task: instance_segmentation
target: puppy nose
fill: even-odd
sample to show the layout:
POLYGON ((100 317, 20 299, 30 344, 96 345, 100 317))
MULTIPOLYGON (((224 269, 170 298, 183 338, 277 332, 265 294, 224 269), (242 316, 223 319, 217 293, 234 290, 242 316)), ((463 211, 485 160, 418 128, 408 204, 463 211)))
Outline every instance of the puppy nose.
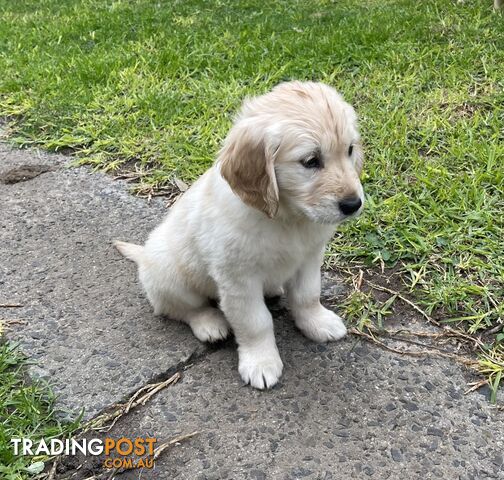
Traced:
POLYGON ((350 215, 354 213, 361 207, 362 203, 361 199, 358 197, 348 197, 341 200, 338 204, 339 208, 343 214, 348 215, 350 215))

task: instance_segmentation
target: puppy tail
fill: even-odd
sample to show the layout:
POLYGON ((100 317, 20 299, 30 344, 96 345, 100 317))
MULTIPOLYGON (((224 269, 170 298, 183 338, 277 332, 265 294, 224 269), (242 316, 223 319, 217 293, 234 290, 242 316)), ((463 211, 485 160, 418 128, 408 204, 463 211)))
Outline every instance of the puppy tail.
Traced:
POLYGON ((112 243, 120 253, 125 257, 133 261, 138 264, 139 264, 143 256, 144 248, 143 246, 138 245, 117 240, 112 243))

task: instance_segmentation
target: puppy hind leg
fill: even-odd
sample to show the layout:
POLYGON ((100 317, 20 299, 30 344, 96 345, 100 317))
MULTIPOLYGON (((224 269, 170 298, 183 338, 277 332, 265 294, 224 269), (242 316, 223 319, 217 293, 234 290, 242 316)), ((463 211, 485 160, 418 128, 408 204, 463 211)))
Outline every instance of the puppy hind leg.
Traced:
POLYGON ((281 285, 273 285, 269 286, 270 285, 266 286, 264 290, 264 294, 265 298, 272 298, 281 297, 285 292, 284 287, 281 285))
POLYGON ((211 306, 207 298, 187 289, 182 290, 178 287, 177 292, 173 292, 156 295, 154 299, 149 295, 149 299, 154 308, 155 315, 164 315, 183 322, 190 326, 196 338, 203 342, 215 342, 225 339, 229 334, 230 328, 221 311, 211 306))
POLYGON ((212 307, 208 298, 186 287, 182 292, 179 285, 177 295, 178 300, 176 307, 178 313, 177 318, 190 326, 196 338, 203 342, 216 342, 227 338, 230 330, 229 325, 221 311, 217 308, 212 307))
POLYGON ((199 309, 191 310, 187 312, 183 321, 189 324, 195 336, 202 342, 215 342, 226 339, 229 334, 230 327, 221 311, 216 308, 210 306, 206 306, 199 309))
POLYGON ((208 298, 190 287, 177 277, 173 276, 168 278, 156 271, 140 269, 140 279, 156 315, 165 315, 172 319, 184 322, 190 326, 194 334, 202 342, 214 342, 224 339, 228 336, 230 329, 228 324, 220 310, 211 306, 208 298))

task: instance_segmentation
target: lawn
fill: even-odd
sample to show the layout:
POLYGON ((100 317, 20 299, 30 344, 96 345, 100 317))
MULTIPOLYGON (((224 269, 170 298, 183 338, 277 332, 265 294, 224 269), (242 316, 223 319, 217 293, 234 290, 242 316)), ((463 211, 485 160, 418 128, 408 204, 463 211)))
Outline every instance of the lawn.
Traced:
POLYGON ((29 380, 25 375, 25 365, 27 361, 18 351, 16 347, 3 342, 0 346, 0 478, 4 480, 18 480, 41 472, 44 466, 45 457, 33 458, 14 455, 11 438, 30 438, 34 443, 42 439, 61 438, 71 435, 76 429, 79 423, 79 419, 62 421, 62 412, 57 413, 54 409, 54 398, 48 386, 42 383, 29 380))
POLYGON ((7 120, 9 140, 17 144, 74 153, 79 161, 110 171, 135 170, 140 180, 136 188, 143 193, 170 186, 178 178, 190 183, 210 165, 244 96, 262 93, 284 79, 319 80, 333 85, 358 109, 367 158, 363 180, 367 195, 366 213, 356 222, 341 229, 333 241, 327 260, 330 268, 343 266, 352 273, 369 266, 395 273, 402 294, 436 320, 481 339, 480 366, 496 390, 504 368, 504 246, 504 17, 492 11, 492 0, 449 0, 275 1, 199 1, 3 0, 0 4, 0 115, 7 120))

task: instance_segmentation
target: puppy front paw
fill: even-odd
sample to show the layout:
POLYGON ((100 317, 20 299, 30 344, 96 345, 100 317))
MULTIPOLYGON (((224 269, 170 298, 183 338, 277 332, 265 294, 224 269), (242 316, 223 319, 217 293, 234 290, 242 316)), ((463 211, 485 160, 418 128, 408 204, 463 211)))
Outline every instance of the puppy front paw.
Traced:
POLYGON ((316 342, 321 343, 338 340, 346 335, 347 330, 341 318, 333 312, 320 305, 318 307, 301 311, 295 313, 295 321, 296 325, 303 333, 307 337, 316 342))
POLYGON ((253 388, 262 389, 269 388, 275 385, 278 381, 282 373, 283 368, 283 364, 276 347, 263 349, 259 348, 249 348, 240 346, 239 351, 239 372, 241 377, 245 384, 250 384, 253 388))

